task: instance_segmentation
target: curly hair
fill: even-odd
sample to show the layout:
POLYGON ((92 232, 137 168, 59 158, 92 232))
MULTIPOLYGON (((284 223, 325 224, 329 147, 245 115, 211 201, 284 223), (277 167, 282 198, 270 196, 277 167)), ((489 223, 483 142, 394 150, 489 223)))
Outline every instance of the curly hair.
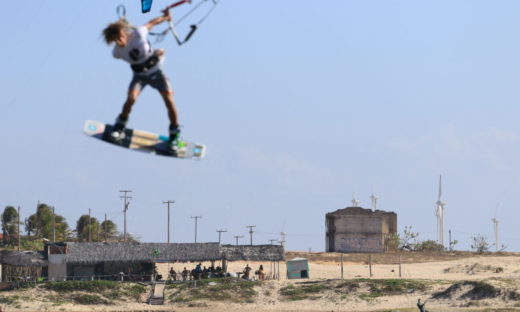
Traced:
POLYGON ((124 30, 128 29, 129 25, 127 21, 121 19, 116 22, 112 23, 109 24, 102 32, 102 34, 106 43, 109 44, 116 41, 120 36, 121 31, 124 30))

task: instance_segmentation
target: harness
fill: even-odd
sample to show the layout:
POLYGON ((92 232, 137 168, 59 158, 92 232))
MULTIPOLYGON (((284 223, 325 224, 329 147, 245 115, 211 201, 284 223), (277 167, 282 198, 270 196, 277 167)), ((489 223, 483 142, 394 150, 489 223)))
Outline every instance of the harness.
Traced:
POLYGON ((152 56, 148 58, 145 62, 138 64, 132 64, 130 65, 132 69, 135 73, 144 73, 146 72, 153 67, 159 62, 159 57, 156 55, 152 55, 152 56))

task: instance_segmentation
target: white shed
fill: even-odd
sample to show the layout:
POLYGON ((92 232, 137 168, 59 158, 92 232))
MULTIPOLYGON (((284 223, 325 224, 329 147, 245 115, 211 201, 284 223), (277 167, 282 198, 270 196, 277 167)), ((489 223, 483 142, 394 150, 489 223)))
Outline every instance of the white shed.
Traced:
POLYGON ((287 261, 287 275, 288 279, 293 279, 308 278, 310 277, 309 270, 308 260, 305 258, 294 258, 294 259, 287 261))

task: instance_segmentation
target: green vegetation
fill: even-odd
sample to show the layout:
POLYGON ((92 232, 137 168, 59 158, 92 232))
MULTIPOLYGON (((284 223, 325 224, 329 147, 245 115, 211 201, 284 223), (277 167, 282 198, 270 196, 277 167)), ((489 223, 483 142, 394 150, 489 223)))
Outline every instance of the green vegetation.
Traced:
POLYGON ((186 303, 199 300, 222 301, 226 301, 240 303, 247 302, 252 303, 257 295, 257 293, 254 288, 260 284, 260 282, 246 281, 241 281, 231 278, 227 279, 211 280, 203 280, 190 283, 168 284, 167 290, 173 290, 172 294, 168 296, 169 300, 176 303, 186 303))
MULTIPOLYGON (((459 282, 453 284, 444 291, 438 292, 432 295, 432 298, 437 299, 464 299, 479 300, 483 299, 494 298, 501 295, 501 290, 485 282, 481 281, 465 281, 459 282)), ((517 292, 511 292, 510 295, 513 299, 517 296, 517 292)))
POLYGON ((109 304, 109 302, 101 297, 97 295, 85 294, 80 294, 72 297, 73 301, 79 304, 87 305, 102 304, 109 304))
POLYGON ((47 301, 53 303, 54 306, 58 306, 66 303, 66 302, 61 296, 57 296, 49 295, 45 297, 45 301, 47 301))
POLYGON ((391 279, 375 279, 373 280, 358 280, 359 282, 363 282, 367 284, 368 288, 368 293, 361 294, 359 297, 365 300, 371 300, 378 297, 392 295, 397 295, 402 294, 411 290, 419 290, 421 291, 426 289, 426 285, 424 282, 413 280, 391 279))
POLYGON ((280 294, 287 300, 296 300, 311 299, 311 300, 319 298, 319 296, 315 296, 313 295, 318 294, 326 290, 330 290, 332 285, 319 283, 313 284, 306 284, 301 286, 289 285, 280 289, 280 294))
POLYGON ((105 297, 111 300, 117 300, 121 298, 121 293, 119 291, 115 290, 111 291, 110 291, 104 294, 105 297))
POLYGON ((20 296, 16 295, 12 295, 14 296, 0 296, 0 304, 4 304, 11 305, 18 303, 19 299, 20 301, 20 296))
POLYGON ((80 304, 109 304, 115 300, 121 300, 130 299, 139 302, 143 294, 146 293, 147 287, 140 284, 123 283, 112 281, 74 281, 50 282, 40 287, 57 292, 61 294, 61 296, 50 296, 46 299, 59 305, 65 302, 74 302, 80 304), (81 294, 77 294, 76 292, 81 292, 81 294))
POLYGON ((19 218, 17 209, 12 206, 6 206, 4 211, 1 215, 2 231, 3 234, 2 239, 2 246, 9 246, 13 247, 13 246, 17 245, 19 237, 18 228, 18 220, 19 218))
POLYGON ((436 252, 440 252, 445 250, 443 245, 436 242, 437 241, 431 240, 425 240, 427 241, 423 241, 416 244, 415 249, 417 251, 436 252))
POLYGON ((342 299, 346 299, 346 294, 366 288, 368 291, 360 294, 359 297, 365 300, 370 300, 382 296, 403 294, 411 290, 424 290, 428 287, 425 282, 414 280, 390 279, 357 279, 353 280, 346 280, 339 282, 326 281, 318 283, 298 285, 289 285, 280 289, 280 294, 286 300, 302 300, 307 299, 314 300, 321 297, 323 292, 332 291, 336 294, 343 294, 342 299))
POLYGON ((467 298, 475 300, 487 298, 493 298, 497 296, 501 293, 500 289, 498 289, 491 285, 487 283, 483 282, 477 282, 473 284, 473 289, 467 293, 462 296, 462 298, 467 298))
POLYGON ((472 237, 472 239, 473 241, 471 245, 472 250, 473 250, 479 253, 488 252, 489 250, 489 243, 487 242, 487 238, 480 234, 478 234, 472 237))
POLYGON ((58 292, 86 291, 89 292, 102 292, 106 290, 113 289, 119 289, 121 283, 113 281, 95 280, 93 281, 68 281, 54 282, 50 282, 44 285, 45 288, 58 292))
POLYGON ((124 295, 128 297, 133 298, 136 302, 140 301, 141 296, 147 291, 147 287, 143 285, 139 284, 132 284, 131 286, 127 287, 124 291, 124 295))
MULTIPOLYGON (((20 217, 16 208, 12 206, 6 206, 3 211, 0 218, 3 236, 0 240, 0 245, 5 248, 13 248, 18 245, 18 240, 23 250, 41 250, 45 247, 42 238, 50 238, 55 235, 57 241, 70 241, 74 233, 63 216, 56 213, 53 207, 44 203, 42 203, 37 206, 36 212, 25 218, 20 217), (25 228, 26 235, 17 232, 19 225, 23 225, 25 228)), ((79 241, 85 241, 89 239, 93 241, 100 241, 104 240, 105 236, 109 239, 114 239, 118 234, 116 224, 110 220, 100 222, 96 218, 83 215, 77 220, 75 231, 79 241)))

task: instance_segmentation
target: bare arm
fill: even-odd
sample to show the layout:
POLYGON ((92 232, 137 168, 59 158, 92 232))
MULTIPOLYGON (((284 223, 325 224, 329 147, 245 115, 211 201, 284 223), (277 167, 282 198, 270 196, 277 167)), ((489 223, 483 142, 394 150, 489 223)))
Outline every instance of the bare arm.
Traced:
POLYGON ((158 17, 151 20, 146 24, 145 25, 149 31, 156 25, 157 25, 165 21, 170 21, 171 19, 171 17, 168 9, 166 9, 161 12, 163 12, 163 16, 158 17))

